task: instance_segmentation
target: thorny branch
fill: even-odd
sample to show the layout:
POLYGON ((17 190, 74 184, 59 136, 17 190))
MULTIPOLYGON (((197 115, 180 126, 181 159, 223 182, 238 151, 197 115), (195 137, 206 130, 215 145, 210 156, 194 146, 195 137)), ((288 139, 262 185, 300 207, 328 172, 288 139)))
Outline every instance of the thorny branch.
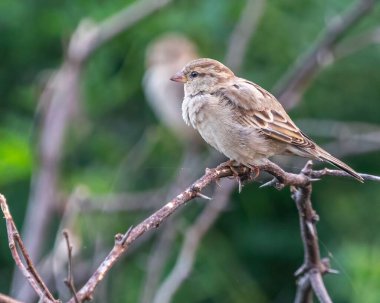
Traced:
MULTIPOLYGON (((225 177, 238 175, 240 179, 247 180, 252 180, 252 170, 244 166, 238 166, 231 168, 229 161, 211 169, 207 169, 205 174, 185 190, 135 227, 131 227, 125 234, 119 234, 115 236, 115 245, 105 259, 83 287, 77 292, 76 297, 71 298, 69 303, 82 302, 91 299, 96 287, 102 280, 108 272, 120 258, 128 249, 134 241, 150 230, 157 228, 172 214, 189 201, 197 197, 206 197, 200 193, 203 189, 211 183, 225 177)), ((39 295, 42 298, 47 302, 56 302, 35 270, 33 264, 26 251, 19 236, 4 197, 0 195, 0 200, 1 208, 6 219, 10 247, 13 256, 17 264, 28 281, 39 295), (23 256, 27 261, 28 268, 25 267, 19 256, 15 244, 15 240, 22 252, 23 256)), ((311 162, 308 163, 307 168, 298 174, 286 172, 272 162, 268 162, 256 168, 267 172, 275 177, 276 183, 267 183, 267 185, 273 185, 277 188, 281 188, 286 185, 289 185, 301 188, 301 194, 297 194, 297 191, 293 191, 295 200, 306 201, 310 196, 312 179, 319 178, 327 175, 351 177, 347 173, 337 170, 325 169, 317 171, 311 171, 311 162), (302 199, 296 196, 301 195, 302 199)), ((328 271, 327 262, 318 261, 319 251, 317 256, 314 248, 309 250, 309 246, 305 246, 306 252, 305 264, 299 274, 303 274, 308 273, 310 283, 315 292, 320 299, 324 297, 324 287, 319 276, 315 273, 316 267, 309 268, 311 263, 314 267, 315 263, 321 274, 328 271)), ((380 177, 363 174, 359 174, 366 180, 380 181, 380 177)), ((310 220, 315 220, 315 213, 311 210, 312 218, 306 223, 304 228, 309 229, 310 220)), ((314 236, 317 232, 313 230, 314 236)), ((205 229, 204 225, 201 229, 205 229)))
MULTIPOLYGON (((297 303, 308 302, 312 296, 312 289, 317 296, 320 302, 327 303, 332 302, 326 290, 321 276, 330 271, 328 259, 321 260, 316 227, 316 223, 318 220, 318 216, 312 207, 311 200, 312 187, 310 183, 302 187, 291 187, 292 197, 296 204, 299 215, 301 235, 304 248, 304 263, 296 273, 298 287, 297 290, 295 302, 297 303)), ((312 172, 312 163, 310 160, 301 172, 301 174, 309 177, 312 172)))
POLYGON ((17 266, 21 271, 23 275, 27 280, 42 301, 43 302, 58 302, 54 298, 38 273, 21 239, 21 238, 8 207, 6 200, 4 196, 0 194, 0 205, 6 221, 6 225, 8 237, 9 247, 11 251, 13 259, 14 259, 17 266), (22 254, 20 256, 19 250, 22 254), (22 259, 24 259, 25 265, 22 259))
MULTIPOLYGON (((125 253, 133 242, 147 232, 157 227, 178 209, 189 201, 197 197, 203 197, 200 193, 204 188, 212 182, 225 177, 232 176, 237 173, 241 178, 250 180, 251 176, 251 170, 244 166, 236 166, 232 171, 230 166, 223 164, 216 168, 207 170, 205 174, 184 191, 167 203, 161 208, 149 217, 136 226, 132 228, 125 234, 118 234, 115 239, 115 244, 112 250, 91 277, 78 293, 79 300, 87 300, 91 298, 96 287, 121 256, 125 253)), ((280 188, 284 187, 277 185, 280 183, 284 185, 291 185, 299 187, 308 186, 312 179, 321 177, 326 175, 337 176, 351 177, 348 173, 327 169, 316 171, 311 171, 309 175, 289 173, 283 170, 275 164, 269 161, 264 165, 258 167, 258 168, 271 174, 277 179, 276 183, 270 184, 280 188)), ((370 175, 360 174, 366 180, 375 180, 380 182, 380 177, 370 175)), ((74 303, 73 298, 68 302, 74 303)))

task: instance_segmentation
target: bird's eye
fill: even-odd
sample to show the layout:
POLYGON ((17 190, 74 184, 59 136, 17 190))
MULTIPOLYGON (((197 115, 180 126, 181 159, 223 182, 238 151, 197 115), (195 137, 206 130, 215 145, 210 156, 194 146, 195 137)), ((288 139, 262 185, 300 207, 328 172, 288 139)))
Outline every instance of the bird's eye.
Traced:
POLYGON ((190 75, 191 78, 195 78, 199 75, 198 72, 194 71, 192 71, 190 75))

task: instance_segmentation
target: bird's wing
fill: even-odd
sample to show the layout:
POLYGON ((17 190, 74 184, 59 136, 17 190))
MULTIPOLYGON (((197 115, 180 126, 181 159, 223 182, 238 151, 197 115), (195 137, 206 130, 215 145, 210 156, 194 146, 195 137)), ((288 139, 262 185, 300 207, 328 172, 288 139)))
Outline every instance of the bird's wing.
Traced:
POLYGON ((274 96, 256 84, 246 80, 238 78, 237 82, 223 90, 222 99, 229 105, 235 108, 237 113, 235 117, 236 121, 242 125, 248 127, 253 127, 258 129, 265 135, 276 140, 303 148, 315 149, 315 143, 304 134, 294 123, 274 96))
POLYGON ((263 134, 271 138, 288 144, 313 157, 315 157, 323 161, 327 161, 348 173, 361 182, 363 182, 363 178, 350 167, 343 162, 333 156, 316 144, 301 131, 293 122, 276 98, 264 89, 257 85, 241 78, 237 78, 232 84, 224 89, 219 90, 221 102, 225 102, 225 106, 230 106, 234 108, 236 122, 243 126, 256 128, 263 134))
POLYGON ((300 147, 305 148, 315 148, 315 144, 303 134, 293 122, 285 116, 279 112, 275 110, 266 109, 261 111, 253 110, 249 112, 240 113, 237 119, 239 123, 245 126, 258 128, 261 132, 267 136, 280 141, 300 147))

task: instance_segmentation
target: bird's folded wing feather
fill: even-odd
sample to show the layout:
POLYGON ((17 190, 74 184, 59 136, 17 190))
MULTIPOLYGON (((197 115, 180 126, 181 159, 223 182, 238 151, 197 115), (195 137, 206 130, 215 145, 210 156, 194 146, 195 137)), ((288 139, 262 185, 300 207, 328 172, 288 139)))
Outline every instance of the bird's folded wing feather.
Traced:
POLYGON ((241 125, 248 127, 253 127, 259 129, 263 134, 267 136, 285 143, 291 144, 301 148, 308 148, 315 149, 315 144, 304 134, 303 134, 286 113, 281 104, 277 101, 275 97, 259 86, 249 81, 241 79, 241 81, 224 91, 225 98, 229 100, 229 103, 236 108, 238 113, 235 118, 241 125))

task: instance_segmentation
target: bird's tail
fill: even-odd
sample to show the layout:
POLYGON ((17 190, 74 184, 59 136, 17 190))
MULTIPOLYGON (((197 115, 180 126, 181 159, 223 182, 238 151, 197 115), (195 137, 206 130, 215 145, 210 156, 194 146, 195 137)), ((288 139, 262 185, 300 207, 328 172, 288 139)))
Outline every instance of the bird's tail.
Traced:
POLYGON ((318 158, 323 161, 326 161, 351 175, 352 176, 360 182, 364 183, 364 180, 359 174, 346 164, 333 156, 326 151, 319 147, 317 147, 318 158))

